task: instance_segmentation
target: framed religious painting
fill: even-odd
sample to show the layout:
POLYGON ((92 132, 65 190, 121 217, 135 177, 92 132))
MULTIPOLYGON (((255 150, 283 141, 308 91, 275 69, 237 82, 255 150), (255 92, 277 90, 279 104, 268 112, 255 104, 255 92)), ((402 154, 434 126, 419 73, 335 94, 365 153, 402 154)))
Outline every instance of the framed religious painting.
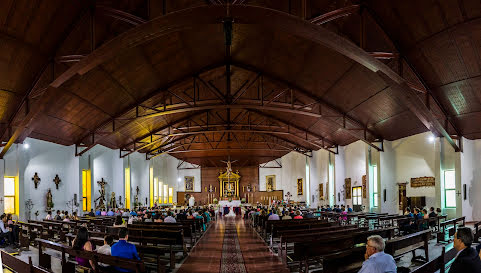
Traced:
POLYGON ((266 190, 267 192, 271 192, 275 190, 276 186, 276 176, 274 175, 269 175, 267 176, 266 177, 266 190))
POLYGON ((297 181, 297 194, 299 195, 303 195, 303 178, 298 178, 297 181))
POLYGON ((186 176, 184 177, 185 183, 185 189, 186 193, 188 191, 194 191, 194 177, 192 176, 186 176))

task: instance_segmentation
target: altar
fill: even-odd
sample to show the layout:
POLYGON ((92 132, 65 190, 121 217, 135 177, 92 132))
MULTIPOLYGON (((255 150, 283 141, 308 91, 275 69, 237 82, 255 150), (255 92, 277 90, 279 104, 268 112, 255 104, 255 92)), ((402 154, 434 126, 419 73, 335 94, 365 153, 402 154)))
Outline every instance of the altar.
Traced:
POLYGON ((223 208, 227 206, 228 207, 240 207, 241 203, 241 201, 239 200, 233 200, 231 201, 219 201, 218 203, 221 208, 223 208))

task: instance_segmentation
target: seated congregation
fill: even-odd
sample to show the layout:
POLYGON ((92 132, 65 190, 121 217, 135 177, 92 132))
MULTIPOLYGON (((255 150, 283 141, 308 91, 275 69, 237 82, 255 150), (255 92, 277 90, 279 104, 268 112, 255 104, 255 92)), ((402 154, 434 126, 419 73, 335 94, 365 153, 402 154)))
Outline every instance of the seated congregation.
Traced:
POLYGON ((427 273, 432 272, 481 272, 481 246, 479 242, 481 221, 467 227, 464 217, 447 220, 447 216, 440 213, 440 209, 435 210, 432 206, 429 210, 418 208, 407 208, 404 215, 377 213, 353 212, 349 207, 339 206, 324 206, 312 210, 301 206, 282 206, 263 206, 247 208, 244 217, 266 242, 273 253, 277 254, 279 258, 291 272, 354 272, 366 273, 405 272, 427 273))
POLYGON ((9 255, 8 259, 3 259, 3 266, 14 272, 27 272, 19 270, 26 263, 25 259, 30 260, 30 265, 37 272, 49 271, 58 272, 121 272, 170 272, 184 259, 195 244, 202 236, 210 225, 215 214, 212 207, 198 207, 190 209, 177 210, 163 209, 155 207, 135 210, 109 210, 114 216, 91 215, 93 211, 79 218, 75 213, 70 214, 66 211, 58 211, 54 218, 49 211, 44 220, 31 220, 27 222, 6 220, 11 216, 2 215, 0 225, 3 251, 1 255, 9 255), (32 261, 32 256, 27 254, 29 250, 38 251, 38 261, 32 261), (53 262, 54 258, 60 260, 60 268, 57 262, 53 262), (19 257, 11 256, 7 252, 16 255, 20 253, 19 257))

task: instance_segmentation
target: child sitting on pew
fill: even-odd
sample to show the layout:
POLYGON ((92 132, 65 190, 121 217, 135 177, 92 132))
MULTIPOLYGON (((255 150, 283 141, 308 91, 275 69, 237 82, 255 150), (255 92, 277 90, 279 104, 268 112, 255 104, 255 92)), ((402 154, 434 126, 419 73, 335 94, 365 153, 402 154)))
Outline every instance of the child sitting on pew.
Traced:
MULTIPOLYGON (((111 255, 111 247, 113 243, 113 237, 110 235, 106 235, 104 238, 104 245, 98 248, 97 253, 103 254, 106 255, 111 255)), ((105 269, 109 267, 109 265, 101 263, 98 265, 105 269)))

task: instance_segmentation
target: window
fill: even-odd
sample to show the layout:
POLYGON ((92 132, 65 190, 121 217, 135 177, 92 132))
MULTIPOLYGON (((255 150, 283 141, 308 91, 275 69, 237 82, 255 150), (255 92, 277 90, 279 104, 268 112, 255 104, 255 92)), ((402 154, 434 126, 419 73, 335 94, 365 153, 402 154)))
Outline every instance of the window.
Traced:
POLYGON ((334 199, 332 195, 334 194, 334 166, 331 164, 329 164, 328 169, 328 176, 329 188, 327 189, 328 193, 328 195, 329 205, 332 206, 334 205, 334 199))
POLYGON ((168 184, 164 185, 164 191, 163 195, 164 193, 163 200, 166 205, 168 202, 168 185, 166 185, 168 184))
POLYGON ((360 186, 358 187, 353 187, 352 190, 352 196, 353 206, 356 205, 362 205, 362 187, 360 186))
POLYGON ((172 205, 173 201, 173 188, 169 188, 169 203, 171 203, 172 205))
POLYGON ((125 168, 125 207, 126 209, 130 209, 130 168, 125 168))
POLYGON ((455 177, 455 171, 453 170, 447 170, 445 171, 444 172, 444 180, 445 200, 445 204, 446 208, 456 208, 456 198, 455 177))
POLYGON ((16 177, 4 177, 4 212, 8 214, 17 214, 18 216, 18 208, 19 208, 17 195, 18 187, 16 181, 16 177))
POLYGON ((154 198, 156 198, 154 192, 154 186, 156 182, 154 184, 154 181, 158 181, 157 180, 153 178, 153 169, 151 166, 149 169, 149 176, 150 190, 149 194, 150 198, 150 207, 153 207, 154 205, 154 198))
POLYGON ((82 203, 83 211, 90 211, 91 209, 91 170, 82 169, 82 203))
POLYGON ((372 172, 373 190, 373 207, 378 207, 378 181, 377 177, 378 173, 377 171, 377 167, 378 166, 374 165, 372 167, 372 172))
POLYGON ((153 200, 157 203, 158 203, 157 201, 159 197, 158 188, 159 184, 158 183, 158 179, 156 178, 154 178, 154 196, 155 200, 153 200))
POLYGON ((163 195, 164 197, 163 190, 163 182, 159 182, 158 185, 159 192, 158 196, 156 200, 158 204, 162 204, 163 202, 163 195))

